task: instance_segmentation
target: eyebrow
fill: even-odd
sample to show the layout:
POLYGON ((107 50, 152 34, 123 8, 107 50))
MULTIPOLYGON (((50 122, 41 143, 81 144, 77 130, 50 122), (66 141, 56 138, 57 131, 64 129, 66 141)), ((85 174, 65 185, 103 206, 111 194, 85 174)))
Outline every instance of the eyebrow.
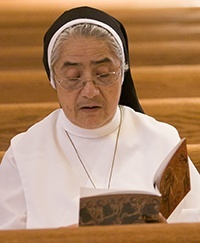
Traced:
POLYGON ((64 61, 63 67, 73 66, 77 66, 81 64, 79 63, 67 61, 65 63, 64 61))
POLYGON ((107 63, 111 63, 112 62, 110 58, 105 57, 105 58, 98 60, 90 62, 93 64, 98 64, 107 63))
MULTIPOLYGON (((96 65, 106 63, 112 63, 112 60, 109 58, 105 57, 105 58, 99 60, 91 61, 91 64, 96 65)), ((78 62, 74 62, 66 61, 65 63, 64 61, 63 67, 69 67, 78 66, 82 66, 82 64, 78 62)))

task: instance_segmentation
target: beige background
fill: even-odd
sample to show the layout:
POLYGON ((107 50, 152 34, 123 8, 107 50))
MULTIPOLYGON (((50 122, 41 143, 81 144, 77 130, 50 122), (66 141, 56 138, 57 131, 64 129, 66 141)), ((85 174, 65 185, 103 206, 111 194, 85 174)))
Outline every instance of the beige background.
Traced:
POLYGON ((173 7, 199 7, 200 5, 200 0, 70 0, 16 0, 1 0, 0 3, 0 8, 2 7, 15 8, 21 9, 22 8, 39 8, 37 7, 46 8, 67 8, 74 7, 82 5, 89 5, 93 7, 106 8, 119 8, 123 7, 134 8, 150 8, 173 7))

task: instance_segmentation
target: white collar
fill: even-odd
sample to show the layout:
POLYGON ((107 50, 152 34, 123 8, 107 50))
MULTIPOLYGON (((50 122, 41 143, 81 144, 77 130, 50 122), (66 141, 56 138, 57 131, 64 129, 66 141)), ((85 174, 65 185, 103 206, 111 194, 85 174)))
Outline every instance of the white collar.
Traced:
POLYGON ((118 128, 120 121, 120 111, 119 106, 116 111, 115 115, 111 121, 107 124, 99 128, 93 129, 85 129, 75 125, 66 117, 63 110, 61 108, 60 118, 60 122, 62 127, 72 135, 79 137, 90 138, 97 138, 105 136, 112 133, 113 132, 118 128))

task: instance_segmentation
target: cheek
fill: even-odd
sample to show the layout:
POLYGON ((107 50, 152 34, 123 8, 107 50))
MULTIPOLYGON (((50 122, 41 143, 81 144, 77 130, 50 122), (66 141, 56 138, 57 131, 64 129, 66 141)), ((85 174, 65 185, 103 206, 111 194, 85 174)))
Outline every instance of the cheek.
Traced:
POLYGON ((112 105, 114 105, 118 104, 120 98, 121 90, 121 86, 117 86, 109 90, 108 98, 110 102, 108 102, 112 105))
POLYGON ((107 92, 106 97, 107 95, 106 99, 107 107, 107 112, 113 115, 115 112, 119 102, 121 91, 121 86, 114 86, 116 87, 113 87, 107 92))
POLYGON ((74 108, 76 103, 75 99, 76 101, 75 95, 73 95, 69 93, 64 90, 58 88, 57 90, 57 94, 58 100, 65 113, 69 114, 73 112, 74 110, 74 108))

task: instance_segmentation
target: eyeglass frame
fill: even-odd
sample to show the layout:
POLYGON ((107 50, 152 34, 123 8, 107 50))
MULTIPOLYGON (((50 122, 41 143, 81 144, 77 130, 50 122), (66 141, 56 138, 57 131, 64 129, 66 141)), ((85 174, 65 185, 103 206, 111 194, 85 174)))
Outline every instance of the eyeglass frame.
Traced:
MULTIPOLYGON (((118 71, 111 71, 113 72, 108 72, 99 74, 94 77, 90 80, 87 81, 86 79, 84 82, 83 78, 79 77, 80 78, 72 78, 66 77, 62 79, 59 79, 58 75, 55 72, 53 76, 57 78, 55 79, 58 84, 64 89, 69 90, 75 90, 82 89, 87 82, 92 82, 97 86, 109 86, 115 83, 117 80, 119 76, 120 74, 121 76, 121 71, 117 72, 118 71), (97 83, 99 82, 98 77, 105 75, 109 75, 107 74, 114 74, 116 75, 116 79, 112 82, 107 84, 106 83, 104 84, 100 82, 101 83, 97 83), (81 85, 80 87, 72 88, 67 88, 62 85, 62 82, 67 79, 70 80, 79 80, 81 85)), ((119 69, 122 67, 117 68, 119 69)))

